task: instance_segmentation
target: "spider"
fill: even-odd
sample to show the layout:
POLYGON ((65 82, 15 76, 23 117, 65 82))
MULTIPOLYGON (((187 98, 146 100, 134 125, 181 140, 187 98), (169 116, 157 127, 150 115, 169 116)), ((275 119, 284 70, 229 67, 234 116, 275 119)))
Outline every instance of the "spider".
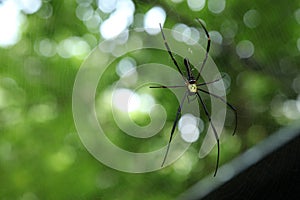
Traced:
POLYGON ((168 44, 164 33, 161 24, 159 24, 164 43, 169 55, 171 58, 178 71, 181 75, 184 81, 185 85, 179 86, 150 86, 150 88, 179 88, 186 87, 186 90, 177 110, 175 120, 172 127, 167 149, 162 162, 161 167, 163 167, 167 157, 171 143, 181 112, 183 105, 185 100, 188 99, 189 102, 189 96, 195 96, 198 100, 198 102, 202 107, 208 120, 211 125, 215 138, 217 142, 217 158, 216 165, 214 173, 214 176, 216 176, 219 164, 220 156, 220 148, 219 137, 217 133, 216 129, 211 119, 211 116, 206 105, 205 104, 199 92, 205 93, 213 97, 218 99, 224 103, 234 112, 235 116, 235 127, 233 131, 233 135, 235 134, 237 127, 237 112, 235 108, 229 103, 225 99, 218 95, 201 88, 202 86, 214 83, 222 79, 223 77, 217 79, 209 82, 198 83, 199 78, 207 60, 210 48, 210 44, 211 40, 208 32, 203 23, 198 19, 195 20, 200 24, 203 29, 205 33, 207 38, 207 42, 206 53, 203 61, 197 76, 195 77, 191 69, 191 65, 188 58, 184 58, 183 62, 186 70, 186 78, 184 75, 173 55, 173 54, 168 44))

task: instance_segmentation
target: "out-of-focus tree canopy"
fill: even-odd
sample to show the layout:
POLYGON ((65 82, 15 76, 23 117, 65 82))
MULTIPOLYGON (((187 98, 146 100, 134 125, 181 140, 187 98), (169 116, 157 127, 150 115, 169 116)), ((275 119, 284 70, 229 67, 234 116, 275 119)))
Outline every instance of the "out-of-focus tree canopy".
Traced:
MULTIPOLYGON (((226 73, 227 99, 238 110, 238 128, 235 136, 230 136, 234 127, 233 113, 228 110, 228 116, 221 139, 221 155, 220 166, 270 135, 279 128, 300 119, 300 1, 273 1, 269 0, 239 1, 211 0, 158 0, 154 1, 124 0, 71 0, 67 1, 51 0, 41 1, 1 0, 0 6, 0 199, 169 199, 173 199, 203 177, 210 175, 214 170, 216 158, 216 149, 203 159, 198 159, 198 151, 204 136, 201 136, 179 160, 170 166, 154 172, 135 174, 122 172, 108 167, 97 160, 89 153, 81 142, 76 129, 72 113, 72 93, 76 75, 81 65, 90 52, 106 39, 111 39, 120 34, 124 36, 113 40, 117 43, 127 46, 126 31, 145 27, 158 28, 158 23, 162 23, 165 28, 175 30, 197 39, 206 48, 204 33, 195 18, 203 20, 211 36, 212 42, 210 55, 222 73, 226 73)), ((105 129, 113 133, 109 138, 124 149, 142 152, 155 149, 167 144, 172 124, 179 104, 172 92, 165 90, 150 91, 152 96, 142 96, 139 101, 148 103, 151 98, 165 107, 168 116, 166 126, 160 134, 147 143, 124 134, 114 121, 109 105, 115 106, 109 102, 112 88, 124 73, 144 63, 155 62, 175 67, 167 52, 151 49, 132 53, 116 59, 106 71, 104 80, 100 80, 97 88, 96 101, 97 116, 105 129)), ((134 122, 141 125, 147 125, 151 118, 140 108, 130 114, 134 122)), ((181 65, 183 64, 181 56, 175 55, 181 65)), ((206 118, 202 117, 206 129, 208 125, 206 118)), ((107 52, 111 51, 112 46, 107 46, 107 52)), ((101 63, 101 58, 94 63, 101 63)), ((204 95, 207 102, 209 97, 204 95)))

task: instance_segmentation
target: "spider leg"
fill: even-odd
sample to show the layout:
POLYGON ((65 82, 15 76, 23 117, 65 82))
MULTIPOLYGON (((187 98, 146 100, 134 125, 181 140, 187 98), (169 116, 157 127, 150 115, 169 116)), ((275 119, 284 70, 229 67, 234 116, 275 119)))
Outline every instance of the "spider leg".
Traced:
POLYGON ((151 86, 148 88, 180 88, 185 87, 187 86, 151 86))
POLYGON ((193 73, 192 75, 190 63, 188 59, 186 58, 184 58, 184 66, 186 67, 187 77, 188 75, 188 80, 194 80, 193 73))
POLYGON ((220 100, 228 106, 235 114, 235 127, 232 135, 235 135, 237 127, 237 112, 236 108, 229 103, 223 98, 220 96, 207 91, 202 89, 198 88, 199 91, 203 92, 212 96, 220 100))
POLYGON ((166 160, 169 150, 170 146, 173 136, 173 135, 175 131, 175 129, 177 125, 178 119, 179 121, 179 116, 180 116, 183 104, 188 94, 188 91, 186 91, 183 98, 182 99, 180 104, 177 110, 175 121, 174 121, 170 136, 167 148, 167 150, 164 157, 163 161, 161 165, 162 168, 166 160))
POLYGON ((209 82, 205 82, 203 83, 197 84, 197 86, 201 86, 206 85, 217 82, 225 77, 225 75, 223 75, 223 76, 215 80, 209 82))
POLYGON ((218 169, 219 163, 220 153, 220 149, 219 138, 217 132, 213 123, 212 122, 211 117, 206 106, 203 101, 199 93, 198 92, 196 93, 201 104, 210 123, 212 127, 217 143, 217 159, 215 171, 213 176, 217 176, 216 175, 218 169))
POLYGON ((179 66, 173 55, 169 46, 165 37, 161 24, 159 24, 161 31, 165 46, 173 62, 177 68, 177 69, 185 81, 186 81, 186 79, 183 74, 179 67, 179 66))
POLYGON ((210 48, 210 44, 211 40, 208 32, 203 23, 197 18, 196 19, 201 26, 204 30, 207 37, 207 45, 205 57, 201 66, 200 70, 196 79, 197 80, 198 80, 203 69, 208 57, 208 55, 210 48))

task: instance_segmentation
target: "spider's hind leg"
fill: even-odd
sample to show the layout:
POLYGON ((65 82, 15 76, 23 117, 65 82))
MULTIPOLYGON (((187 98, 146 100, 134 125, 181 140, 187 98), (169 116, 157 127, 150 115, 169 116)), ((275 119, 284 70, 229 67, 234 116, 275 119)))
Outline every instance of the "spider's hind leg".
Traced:
POLYGON ((197 91, 196 95, 198 96, 198 99, 201 104, 210 123, 216 140, 217 142, 217 158, 215 171, 213 176, 216 176, 218 170, 220 157, 220 146, 219 137, 216 129, 212 121, 210 113, 209 114, 208 110, 199 93, 197 91))
POLYGON ((184 102, 188 95, 188 91, 186 91, 186 92, 180 103, 179 107, 178 107, 175 120, 174 120, 170 136, 169 141, 167 147, 167 148, 163 161, 161 165, 161 167, 163 167, 165 162, 166 161, 170 146, 176 126, 177 126, 177 123, 181 114, 181 112, 184 102))

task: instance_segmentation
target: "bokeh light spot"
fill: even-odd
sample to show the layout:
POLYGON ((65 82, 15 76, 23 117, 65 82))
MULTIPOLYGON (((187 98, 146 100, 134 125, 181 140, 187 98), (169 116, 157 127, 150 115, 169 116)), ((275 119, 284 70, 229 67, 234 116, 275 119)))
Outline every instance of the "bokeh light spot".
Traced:
POLYGON ((187 28, 188 30, 188 26, 184 24, 180 23, 176 24, 175 24, 173 28, 174 31, 172 31, 172 34, 174 38, 178 41, 183 41, 183 37, 182 33, 186 31, 187 28))
POLYGON ((184 24, 179 23, 175 25, 174 26, 172 30, 172 34, 174 38, 178 41, 183 41, 188 44, 191 45, 196 44, 199 40, 200 36, 199 32, 196 28, 192 27, 188 27, 188 26, 184 24))
POLYGON ((292 120, 300 119, 300 112, 299 108, 297 104, 299 104, 297 100, 286 100, 283 104, 283 114, 288 118, 292 120))
POLYGON ((126 30, 126 29, 133 21, 133 16, 135 9, 133 2, 130 0, 121 0, 116 3, 114 12, 110 15, 108 19, 107 19, 101 24, 100 28, 100 32, 103 38, 106 39, 111 39, 116 37, 126 30))
POLYGON ((27 192, 23 194, 20 198, 20 200, 39 200, 39 199, 35 193, 31 192, 27 192))
POLYGON ((99 32, 99 26, 102 20, 98 13, 94 12, 93 16, 91 16, 88 20, 84 21, 84 23, 89 30, 90 32, 97 33, 99 32))
POLYGON ((191 10, 195 11, 199 11, 203 9, 205 5, 205 2, 207 1, 203 0, 187 0, 188 5, 191 10))
POLYGON ((36 122, 42 123, 52 119, 56 118, 57 114, 57 107, 55 103, 51 102, 48 103, 38 104, 31 107, 28 113, 30 119, 34 120, 36 122))
POLYGON ((101 11, 105 13, 109 13, 113 11, 116 7, 116 4, 118 0, 98 0, 98 6, 101 11))
MULTIPOLYGON (((203 129, 203 127, 200 127, 201 131, 200 131, 198 127, 198 121, 200 120, 191 114, 184 114, 180 119, 178 123, 178 128, 180 131, 182 139, 190 143, 195 142, 199 137, 200 133, 203 129)), ((201 126, 204 126, 203 123, 200 123, 201 126)))
POLYGON ((92 7, 92 6, 84 4, 79 4, 76 9, 76 14, 77 18, 83 21, 87 21, 89 19, 93 16, 94 11, 92 7))
POLYGON ((155 104, 155 100, 154 99, 151 95, 147 94, 142 94, 140 95, 139 95, 141 103, 140 106, 139 110, 142 112, 146 113, 150 113, 150 112, 152 108, 155 104))
POLYGON ((254 10, 250 10, 246 12, 243 17, 243 20, 246 26, 250 28, 254 28, 258 26, 260 22, 260 15, 258 11, 254 10))
POLYGON ((193 27, 191 29, 190 27, 191 33, 189 40, 186 41, 186 43, 191 45, 195 44, 199 41, 200 37, 200 35, 197 29, 193 27))
POLYGON ((129 89, 119 88, 114 91, 112 102, 112 105, 122 112, 132 112, 138 110, 141 104, 139 96, 137 94, 130 90, 129 89))
MULTIPOLYGON (((231 79, 229 75, 226 73, 221 73, 221 75, 222 79, 216 82, 215 82, 212 84, 217 90, 222 91, 225 86, 226 91, 230 86, 231 84, 231 79)), ((216 76, 215 75, 214 80, 220 79, 220 75, 216 76)))
POLYGON ((31 14, 34 13, 39 10, 42 4, 41 0, 18 0, 19 5, 23 11, 27 14, 31 14))
POLYGON ((64 58, 69 58, 75 56, 80 58, 84 58, 90 51, 90 47, 88 43, 81 38, 79 37, 70 37, 60 42, 57 48, 57 51, 60 56, 64 58))
POLYGON ((35 46, 35 50, 40 54, 46 57, 51 57, 55 55, 56 54, 56 50, 57 44, 53 41, 47 38, 45 39, 44 39, 40 41, 36 42, 35 46))
POLYGON ((18 8, 18 5, 14 2, 16 1, 4 1, 0 6, 0 25, 1 29, 0 34, 0 46, 5 47, 10 46, 15 44, 19 41, 21 34, 20 28, 23 23, 24 23, 26 18, 25 17, 20 11, 18 8))
POLYGON ((180 130, 182 139, 186 141, 187 142, 191 142, 189 143, 193 142, 197 141, 197 140, 199 137, 199 131, 197 127, 197 126, 189 124, 182 126, 180 130))
POLYGON ((300 94, 300 75, 299 75, 295 78, 294 79, 292 85, 293 88, 296 93, 300 94))
POLYGON ((103 38, 107 39, 111 39, 117 36, 123 32, 126 29, 127 25, 127 19, 122 17, 122 19, 120 16, 116 15, 112 15, 111 17, 103 22, 100 27, 100 31, 103 37, 103 38))
POLYGON ((216 43, 217 44, 222 44, 223 38, 221 34, 217 31, 210 31, 209 34, 211 38, 212 42, 216 43))
POLYGON ((60 172, 67 169, 68 168, 73 164, 77 155, 76 156, 76 152, 72 146, 66 145, 57 152, 48 157, 48 162, 49 166, 55 171, 60 172))
POLYGON ((211 12, 216 14, 220 13, 224 10, 226 5, 226 1, 224 0, 208 0, 208 8, 211 12))
POLYGON ((237 44, 236 49, 237 55, 241 58, 247 58, 251 57, 254 53, 254 46, 252 42, 248 40, 245 40, 241 41, 237 44))
POLYGON ((53 9, 52 5, 48 2, 43 2, 42 6, 39 10, 37 14, 41 17, 41 18, 46 19, 50 18, 53 14, 53 9))
POLYGON ((129 57, 126 57, 121 60, 120 61, 117 65, 116 71, 119 76, 122 77, 128 76, 132 74, 134 71, 135 73, 136 64, 135 60, 133 58, 129 57))
POLYGON ((144 27, 147 33, 152 34, 156 34, 160 32, 159 25, 160 23, 162 27, 166 19, 166 14, 164 10, 160 7, 153 7, 145 14, 144 19, 144 27))
POLYGON ((300 8, 298 8, 294 13, 294 15, 296 20, 300 25, 300 8))
POLYGON ((235 21, 231 20, 225 20, 222 24, 220 30, 225 39, 229 39, 229 42, 227 43, 230 43, 234 40, 232 40, 235 36, 237 32, 238 28, 237 23, 235 21))

